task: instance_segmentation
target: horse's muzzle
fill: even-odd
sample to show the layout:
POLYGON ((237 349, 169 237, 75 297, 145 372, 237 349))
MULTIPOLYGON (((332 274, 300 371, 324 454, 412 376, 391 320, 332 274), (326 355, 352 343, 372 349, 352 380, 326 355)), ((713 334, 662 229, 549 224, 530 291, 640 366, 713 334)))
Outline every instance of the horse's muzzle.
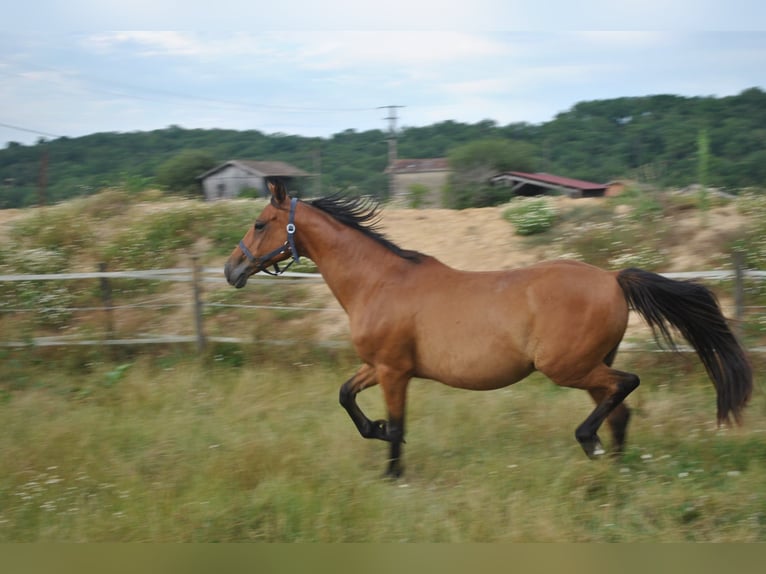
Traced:
POLYGON ((224 269, 225 276, 228 283, 238 289, 239 289, 245 286, 249 277, 252 273, 250 269, 249 261, 244 260, 238 265, 234 265, 229 261, 226 262, 224 269))

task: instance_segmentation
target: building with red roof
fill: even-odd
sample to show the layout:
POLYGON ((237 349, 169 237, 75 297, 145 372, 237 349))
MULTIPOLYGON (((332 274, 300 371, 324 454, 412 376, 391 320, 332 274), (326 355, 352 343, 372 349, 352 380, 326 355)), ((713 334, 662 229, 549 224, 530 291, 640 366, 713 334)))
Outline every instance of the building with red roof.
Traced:
POLYGON ((609 185, 605 183, 597 183, 565 177, 543 173, 530 173, 510 171, 493 176, 490 180, 491 185, 503 185, 511 187, 514 195, 521 196, 532 196, 550 193, 562 193, 572 198, 587 197, 603 197, 609 185))

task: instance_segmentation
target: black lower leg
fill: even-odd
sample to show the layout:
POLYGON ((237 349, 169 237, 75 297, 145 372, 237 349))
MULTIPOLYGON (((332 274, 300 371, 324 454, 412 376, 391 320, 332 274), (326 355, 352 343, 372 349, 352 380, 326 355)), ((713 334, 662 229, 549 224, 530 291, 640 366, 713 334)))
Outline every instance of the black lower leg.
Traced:
MULTIPOLYGON (((589 457, 594 458, 603 455, 605 451, 597 434, 598 430, 605 420, 639 384, 639 379, 636 375, 628 373, 619 373, 620 379, 617 385, 617 391, 601 400, 593 411, 575 431, 575 437, 589 457)), ((625 411, 624 421, 616 417, 614 422, 610 421, 618 449, 623 449, 628 417, 627 407, 624 407, 625 411)))
POLYGON ((388 421, 387 430, 387 436, 386 440, 390 441, 390 454, 386 471, 385 476, 391 478, 399 478, 402 474, 403 470, 401 462, 401 452, 404 441, 404 426, 402 420, 392 419, 388 421))
POLYGON ((358 392, 354 386, 354 379, 353 377, 342 385, 339 392, 339 401, 351 418, 363 438, 376 438, 385 440, 386 430, 386 426, 385 421, 373 421, 366 416, 357 404, 355 396, 358 392))
POLYGON ((358 405, 355 398, 358 393, 353 386, 354 379, 352 378, 341 386, 339 393, 339 401, 349 415, 363 438, 376 439, 391 442, 390 434, 391 436, 390 426, 388 422, 384 420, 372 420, 367 417, 358 405))
POLYGON ((613 439, 613 447, 615 456, 623 453, 626 440, 627 428, 631 415, 630 410, 626 404, 622 403, 613 410, 613 412, 608 416, 607 421, 610 427, 613 439))
MULTIPOLYGON (((621 401, 607 417, 607 421, 610 427, 613 439, 613 452, 615 456, 619 456, 623 453, 626 439, 627 428, 631 415, 629 407, 621 401)), ((605 357, 604 362, 607 366, 611 367, 615 359, 619 346, 619 344, 605 357)))

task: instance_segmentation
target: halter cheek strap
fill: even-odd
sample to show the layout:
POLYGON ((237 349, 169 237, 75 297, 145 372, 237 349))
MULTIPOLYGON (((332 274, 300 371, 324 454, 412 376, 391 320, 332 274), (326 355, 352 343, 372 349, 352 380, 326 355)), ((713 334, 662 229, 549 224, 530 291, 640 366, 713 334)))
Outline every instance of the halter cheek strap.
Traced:
POLYGON ((296 206, 298 202, 298 198, 292 198, 291 201, 288 223, 286 227, 287 235, 287 240, 282 246, 259 258, 254 256, 241 239, 238 246, 243 253, 250 262, 258 266, 263 262, 289 251, 293 258, 282 270, 277 263, 273 263, 274 272, 270 271, 266 268, 260 269, 264 272, 271 275, 280 275, 286 271, 293 263, 301 261, 295 245, 294 237, 296 230, 294 222, 296 206))
POLYGON ((291 203, 288 223, 286 227, 287 237, 287 241, 293 257, 293 261, 298 263, 301 261, 295 245, 294 237, 296 229, 294 222, 296 206, 298 202, 298 198, 292 198, 291 203))

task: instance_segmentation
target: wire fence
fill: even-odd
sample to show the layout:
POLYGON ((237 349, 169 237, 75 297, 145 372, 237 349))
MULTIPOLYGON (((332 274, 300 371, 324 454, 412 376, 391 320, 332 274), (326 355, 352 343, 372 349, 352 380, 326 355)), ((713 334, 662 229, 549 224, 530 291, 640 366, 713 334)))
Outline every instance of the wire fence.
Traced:
MULTIPOLYGON (((4 336, 0 342, 0 347, 12 348, 101 345, 133 345, 194 343, 200 351, 210 342, 244 344, 257 342, 253 337, 237 337, 206 334, 203 309, 223 309, 324 312, 343 312, 340 308, 299 305, 284 305, 233 303, 224 303, 204 300, 204 286, 230 289, 224 278, 222 267, 199 267, 194 259, 192 266, 163 269, 116 271, 106 271, 103 264, 99 264, 100 271, 35 274, 10 274, 0 275, 0 283, 12 283, 84 281, 99 281, 101 288, 100 304, 82 305, 38 305, 33 307, 16 304, 0 305, 0 318, 11 314, 90 313, 103 313, 102 336, 96 337, 64 334, 60 335, 29 336, 21 340, 7 340, 4 336), (188 322, 193 324, 193 334, 154 334, 135 336, 115 337, 113 312, 143 310, 179 310, 192 308, 188 322), (187 293, 174 292, 146 297, 117 304, 113 302, 113 283, 117 280, 155 281, 179 283, 190 283, 192 287, 187 293)), ((281 277, 259 276, 250 278, 249 285, 270 284, 292 285, 325 284, 322 275, 314 273, 286 272, 281 277)), ((270 339, 269 344, 286 345, 294 341, 270 339)), ((335 347, 336 342, 318 341, 319 345, 335 347)))
MULTIPOLYGON (((102 263, 99 271, 40 274, 16 274, 0 275, 0 283, 15 282, 74 281, 98 280, 100 284, 100 305, 45 305, 33 307, 8 304, 0 306, 0 318, 11 314, 34 313, 103 313, 101 336, 63 335, 29 336, 22 340, 0 340, 0 347, 10 348, 97 345, 140 345, 186 343, 196 344, 198 350, 203 350, 209 342, 242 344, 266 342, 277 345, 286 345, 298 342, 278 339, 257 340, 253 337, 240 337, 206 334, 204 309, 219 309, 258 310, 342 313, 342 308, 334 306, 227 303, 204 300, 205 287, 216 286, 228 289, 221 267, 200 267, 194 257, 192 266, 166 269, 119 271, 107 271, 102 263), (188 323, 193 326, 193 334, 143 334, 139 336, 116 336, 112 314, 117 311, 182 309, 189 308, 188 323), (113 303, 112 281, 125 279, 185 283, 191 283, 188 293, 166 293, 118 304, 113 303)), ((745 305, 745 283, 766 281, 766 271, 742 269, 736 257, 734 268, 730 270, 716 270, 662 273, 665 277, 684 280, 702 280, 708 282, 732 282, 734 304, 724 309, 740 327, 746 322, 755 322, 766 327, 766 306, 745 305)), ((309 285, 325 284, 322 275, 311 273, 286 272, 281 277, 255 276, 250 279, 249 284, 309 285)), ((626 350, 663 350, 625 342, 620 348, 626 350)), ((318 345, 338 347, 338 341, 317 341, 318 345)), ((750 352, 766 352, 766 347, 750 347, 750 352)))

